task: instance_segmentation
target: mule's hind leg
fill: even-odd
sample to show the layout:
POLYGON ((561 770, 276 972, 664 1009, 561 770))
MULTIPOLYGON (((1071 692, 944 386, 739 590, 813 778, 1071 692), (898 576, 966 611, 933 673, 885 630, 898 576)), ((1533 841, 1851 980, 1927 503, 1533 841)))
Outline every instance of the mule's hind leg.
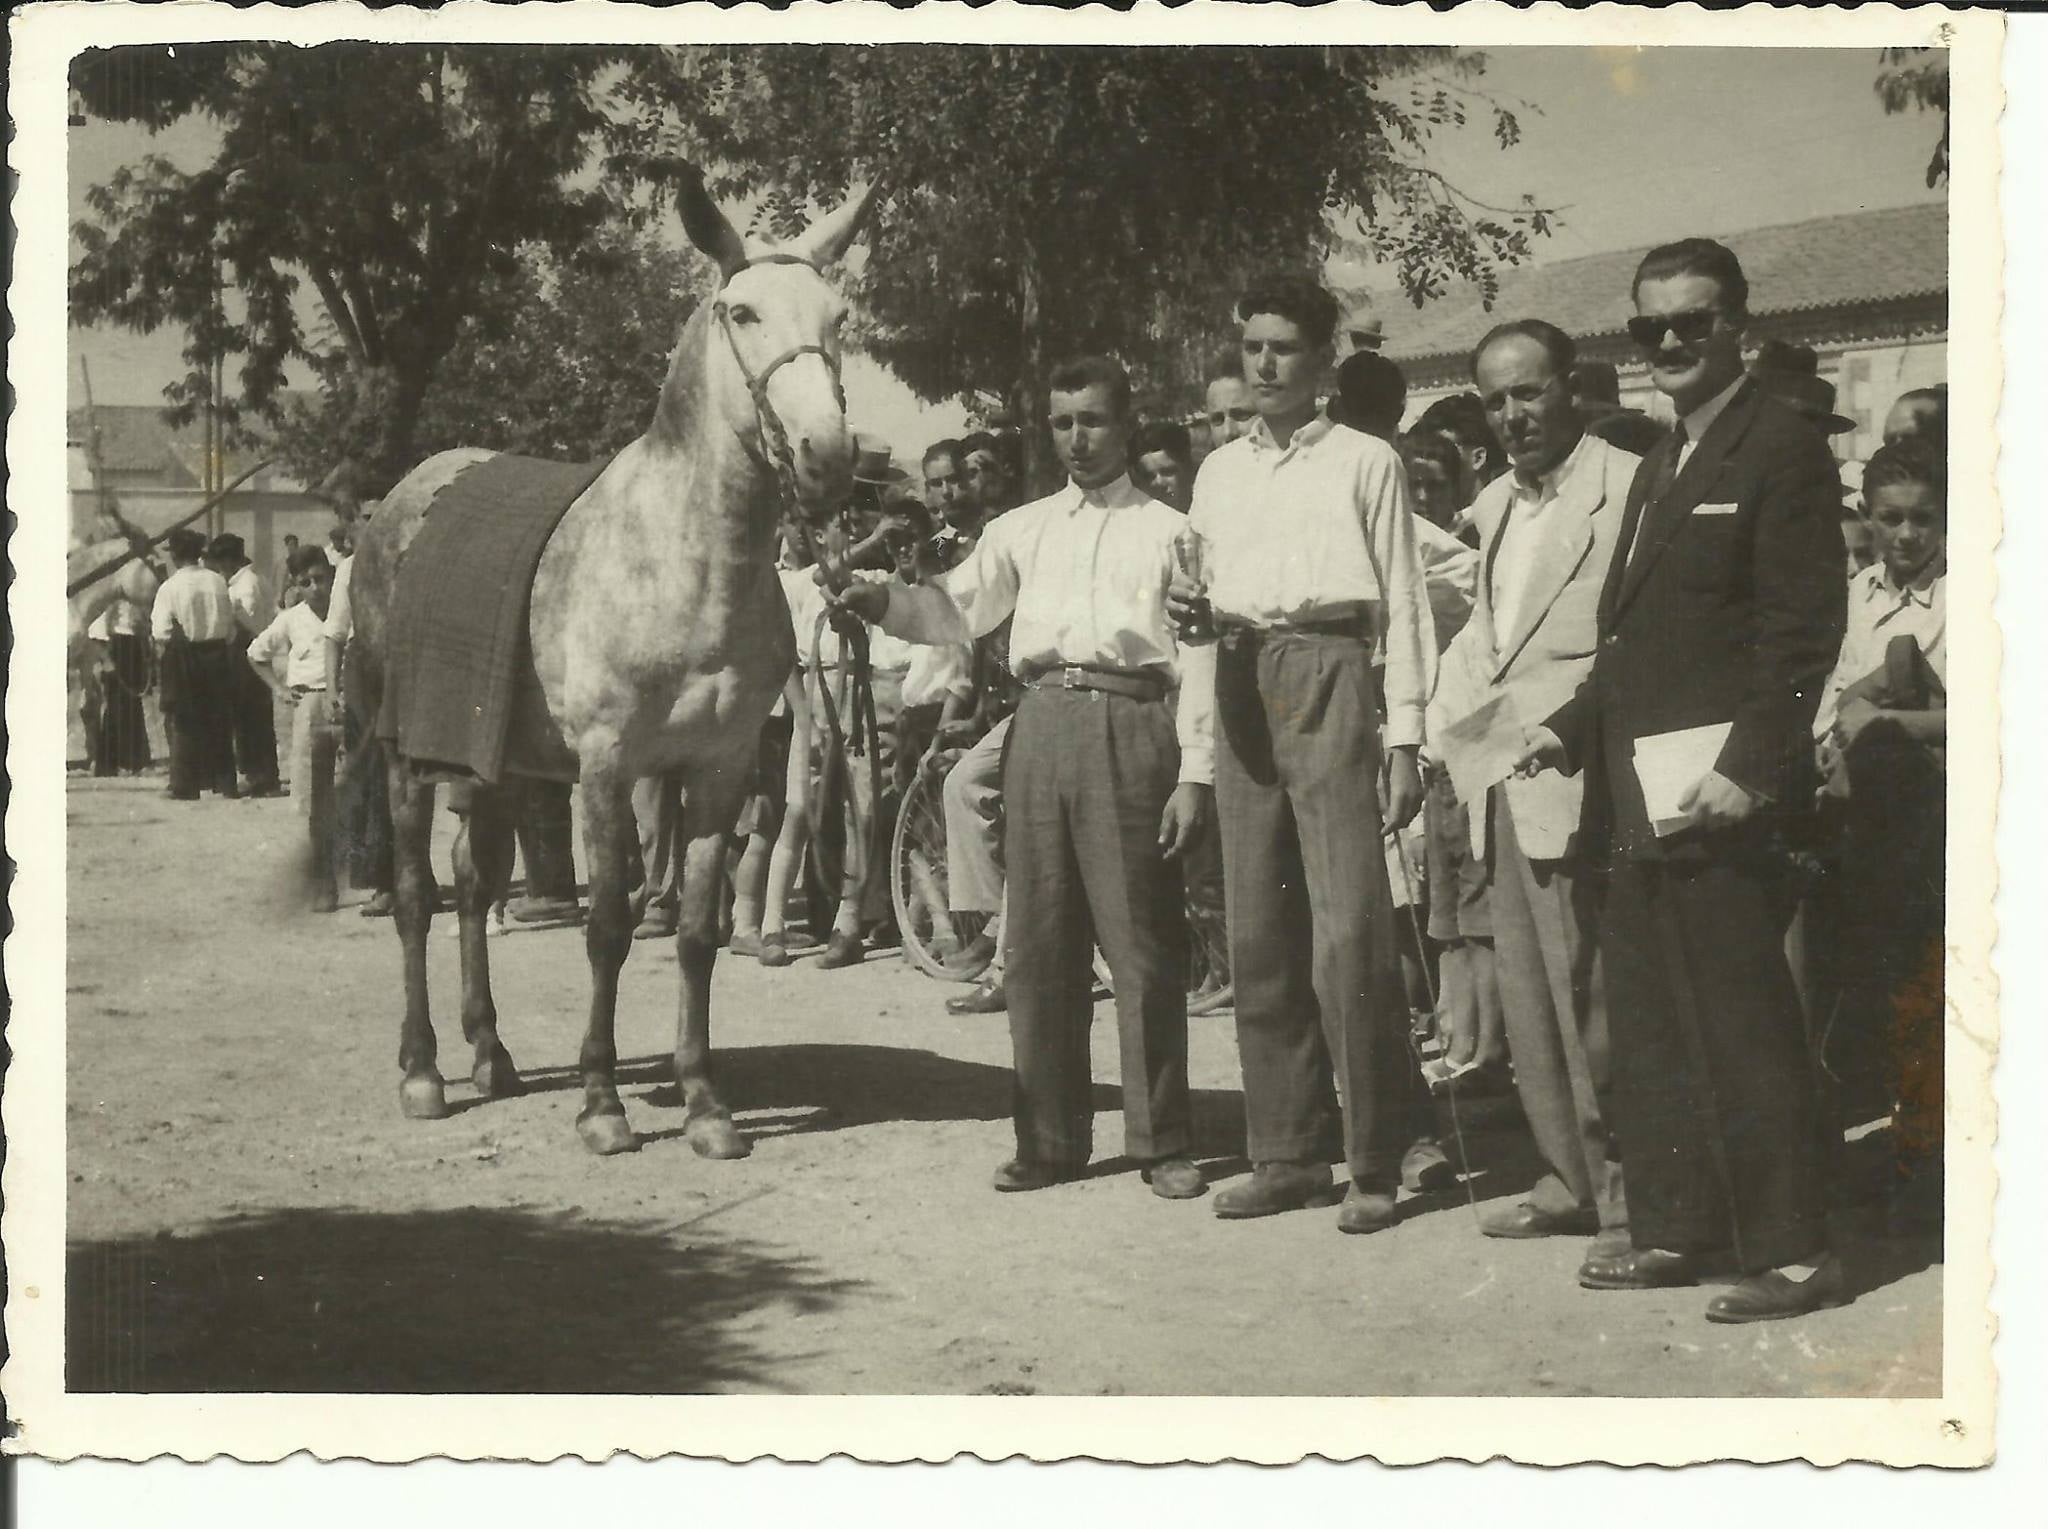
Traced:
POLYGON ((482 1098, 502 1098, 517 1092, 521 1083, 512 1058, 500 1039, 489 970, 487 921, 492 905, 503 896, 510 877, 514 843, 512 804, 504 791, 480 787, 472 790, 453 848, 456 905, 459 921, 462 980, 462 1019, 464 1034, 473 1047, 472 1080, 482 1098))
POLYGON ((630 809, 629 785, 614 764, 586 765, 581 776, 589 882, 589 908, 585 933, 592 980, 591 1009, 579 1061, 584 1102, 577 1118, 578 1133, 590 1152, 607 1155, 632 1149, 637 1143, 617 1091, 615 1021, 619 973, 629 949, 632 921, 628 888, 630 861, 638 856, 637 837, 630 809))
POLYGON ((677 951, 682 986, 675 1056, 676 1080, 685 1110, 685 1135, 698 1155, 717 1160, 747 1157, 752 1148, 716 1091, 711 1068, 710 1015, 711 980, 718 949, 719 917, 725 879, 727 840, 739 806, 719 799, 729 793, 723 782, 738 775, 704 772, 687 784, 683 827, 688 840, 682 876, 677 951))
POLYGON ((443 1084, 436 1065, 437 1049, 431 1021, 427 977, 427 941, 437 893, 430 862, 430 840, 434 799, 434 785, 416 777, 394 751, 387 768, 394 839, 395 879, 395 925, 401 942, 405 1003, 399 1059, 403 1075, 400 1090, 401 1111, 409 1118, 434 1119, 447 1115, 443 1084))

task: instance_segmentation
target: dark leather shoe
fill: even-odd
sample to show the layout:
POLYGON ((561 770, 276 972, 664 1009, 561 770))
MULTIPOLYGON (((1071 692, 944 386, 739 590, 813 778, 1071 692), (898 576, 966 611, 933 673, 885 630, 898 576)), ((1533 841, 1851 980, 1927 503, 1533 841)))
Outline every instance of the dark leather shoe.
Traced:
POLYGON ((728 939, 726 948, 729 954, 734 956, 759 958, 764 948, 762 936, 757 933, 735 933, 728 939))
POLYGON ((790 937, 785 933, 775 935, 763 935, 758 959, 764 967, 779 968, 790 966, 795 958, 790 947, 790 937))
POLYGON ((998 1013, 1007 1011, 1007 1003, 1003 983, 998 979, 992 982, 984 982, 967 994, 946 1000, 947 1013, 957 1015, 998 1013))
POLYGON ((996 1191, 1006 1193, 1027 1192, 1046 1188, 1078 1179, 1085 1173, 1085 1165, 1060 1164, 1019 1157, 1003 1163, 995 1172, 992 1182, 996 1191))
POLYGON ((1348 1189, 1338 1214, 1338 1231, 1348 1234, 1367 1234, 1386 1229, 1394 1225, 1397 1219, 1396 1196, 1392 1189, 1367 1189, 1354 1182, 1348 1189))
POLYGON ((1458 1175, 1437 1141, 1425 1138, 1414 1142, 1404 1154, 1401 1167, 1401 1184, 1412 1193, 1441 1193, 1456 1188, 1458 1175))
POLYGON ((1184 1200, 1198 1198, 1206 1192, 1207 1184, 1199 1168, 1184 1156, 1168 1156, 1146 1165, 1141 1171, 1141 1176, 1157 1197, 1172 1200, 1184 1200))
POLYGON ((511 905, 510 915, 514 922, 533 924, 550 924, 580 921, 582 910, 575 896, 559 897, 524 896, 511 905))
POLYGON ((820 969, 837 969, 860 964, 863 959, 863 947, 860 938, 834 930, 817 962, 820 969))
POLYGON ((1327 1165, 1280 1162, 1257 1163, 1250 1179, 1219 1192, 1214 1210, 1219 1219, 1250 1219, 1331 1203, 1334 1197, 1332 1180, 1327 1165))
POLYGON ((1705 1311, 1707 1321, 1728 1324, 1778 1320, 1802 1316, 1819 1309, 1842 1306, 1847 1301, 1844 1272, 1840 1260, 1830 1253, 1822 1260, 1814 1274, 1804 1281, 1793 1281, 1775 1270, 1748 1276, 1713 1299, 1705 1311))
POLYGON ((1597 1211, 1592 1207, 1578 1207, 1563 1213, 1546 1211, 1523 1202, 1503 1211, 1482 1217, 1481 1230, 1485 1236, 1509 1239, 1529 1239, 1563 1235, 1588 1236, 1596 1234, 1599 1229, 1597 1211))
POLYGON ((1651 1248, 1631 1248, 1618 1254, 1589 1253, 1578 1273, 1578 1282, 1582 1287, 1599 1290, 1635 1290, 1669 1288, 1691 1285, 1696 1282, 1695 1261, 1690 1255, 1651 1248))

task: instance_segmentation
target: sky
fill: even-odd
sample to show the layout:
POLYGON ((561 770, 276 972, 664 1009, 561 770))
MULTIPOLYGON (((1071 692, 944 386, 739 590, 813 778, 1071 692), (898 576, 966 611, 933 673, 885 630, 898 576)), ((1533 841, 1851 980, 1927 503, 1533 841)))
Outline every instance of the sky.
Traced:
MULTIPOLYGON (((1507 152, 1497 148, 1486 119, 1433 140, 1432 161, 1458 188, 1479 200, 1509 206, 1527 192, 1559 214, 1555 232, 1537 243, 1535 259, 1544 262, 1664 240, 1701 229, 1733 231, 1818 216, 1939 199, 1924 186, 1924 169, 1940 127, 1928 114, 1885 117, 1872 87, 1878 66, 1873 50, 1517 48, 1491 50, 1482 88, 1498 94, 1519 116, 1523 139, 1507 152)), ((72 332, 71 401, 82 402, 78 355, 89 359, 95 396, 100 403, 157 403, 164 385, 183 370, 178 332, 143 336, 100 329, 72 332)), ((914 455, 925 441, 959 430, 964 417, 958 407, 925 405, 879 366, 855 357, 847 369, 854 426, 892 441, 901 455, 914 455)), ((74 218, 82 212, 84 189, 151 150, 190 166, 208 151, 205 134, 183 126, 151 140, 139 129, 94 122, 69 133, 71 202, 74 218)))

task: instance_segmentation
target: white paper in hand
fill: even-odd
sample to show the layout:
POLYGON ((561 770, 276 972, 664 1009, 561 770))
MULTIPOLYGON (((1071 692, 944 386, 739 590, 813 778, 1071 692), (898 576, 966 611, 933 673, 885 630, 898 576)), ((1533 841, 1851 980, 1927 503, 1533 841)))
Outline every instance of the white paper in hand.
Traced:
POLYGON ((1692 826, 1690 818, 1679 808, 1679 801, 1713 769, 1733 726, 1730 721, 1639 738, 1634 744, 1634 764, 1643 792, 1648 816, 1654 833, 1661 838, 1692 826))
POLYGON ((1452 722, 1432 739, 1432 746, 1449 771, 1459 801, 1472 805, 1482 801, 1486 790, 1511 776, 1527 745, 1524 728, 1508 693, 1500 690, 1472 712, 1452 722))

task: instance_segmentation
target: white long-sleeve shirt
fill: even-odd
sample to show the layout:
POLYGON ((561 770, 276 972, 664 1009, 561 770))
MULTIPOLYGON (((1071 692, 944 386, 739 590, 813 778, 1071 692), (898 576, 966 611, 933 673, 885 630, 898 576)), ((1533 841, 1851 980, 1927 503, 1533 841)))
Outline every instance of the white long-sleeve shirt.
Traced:
POLYGON ((196 563, 175 569, 160 586, 152 608, 151 633, 158 643, 169 641, 174 634, 193 642, 225 640, 235 631, 235 617, 226 581, 217 573, 196 563))
POLYGON ((1071 665, 1127 671, 1151 670, 1179 683, 1176 729, 1180 747, 1180 781, 1208 784, 1213 781, 1214 652, 1209 646, 1180 647, 1164 604, 1173 569, 1173 542, 1187 520, 1122 477, 1099 489, 1083 490, 1073 483, 989 522, 972 553, 958 566, 914 587, 892 579, 883 630, 921 643, 962 643, 988 633, 1012 615, 1011 670, 1025 675, 1071 665))
POLYGON ((1280 446, 1263 420, 1251 433, 1212 452, 1197 474, 1189 521, 1203 540, 1203 565, 1211 604, 1219 617, 1264 627, 1369 615, 1378 633, 1385 669, 1386 745, 1418 745, 1424 737, 1424 710, 1435 679, 1437 644, 1400 455, 1386 442, 1318 416, 1280 446))
POLYGON ((276 615, 276 607, 253 564, 246 564, 226 579, 228 595, 242 631, 252 637, 266 629, 276 615))

